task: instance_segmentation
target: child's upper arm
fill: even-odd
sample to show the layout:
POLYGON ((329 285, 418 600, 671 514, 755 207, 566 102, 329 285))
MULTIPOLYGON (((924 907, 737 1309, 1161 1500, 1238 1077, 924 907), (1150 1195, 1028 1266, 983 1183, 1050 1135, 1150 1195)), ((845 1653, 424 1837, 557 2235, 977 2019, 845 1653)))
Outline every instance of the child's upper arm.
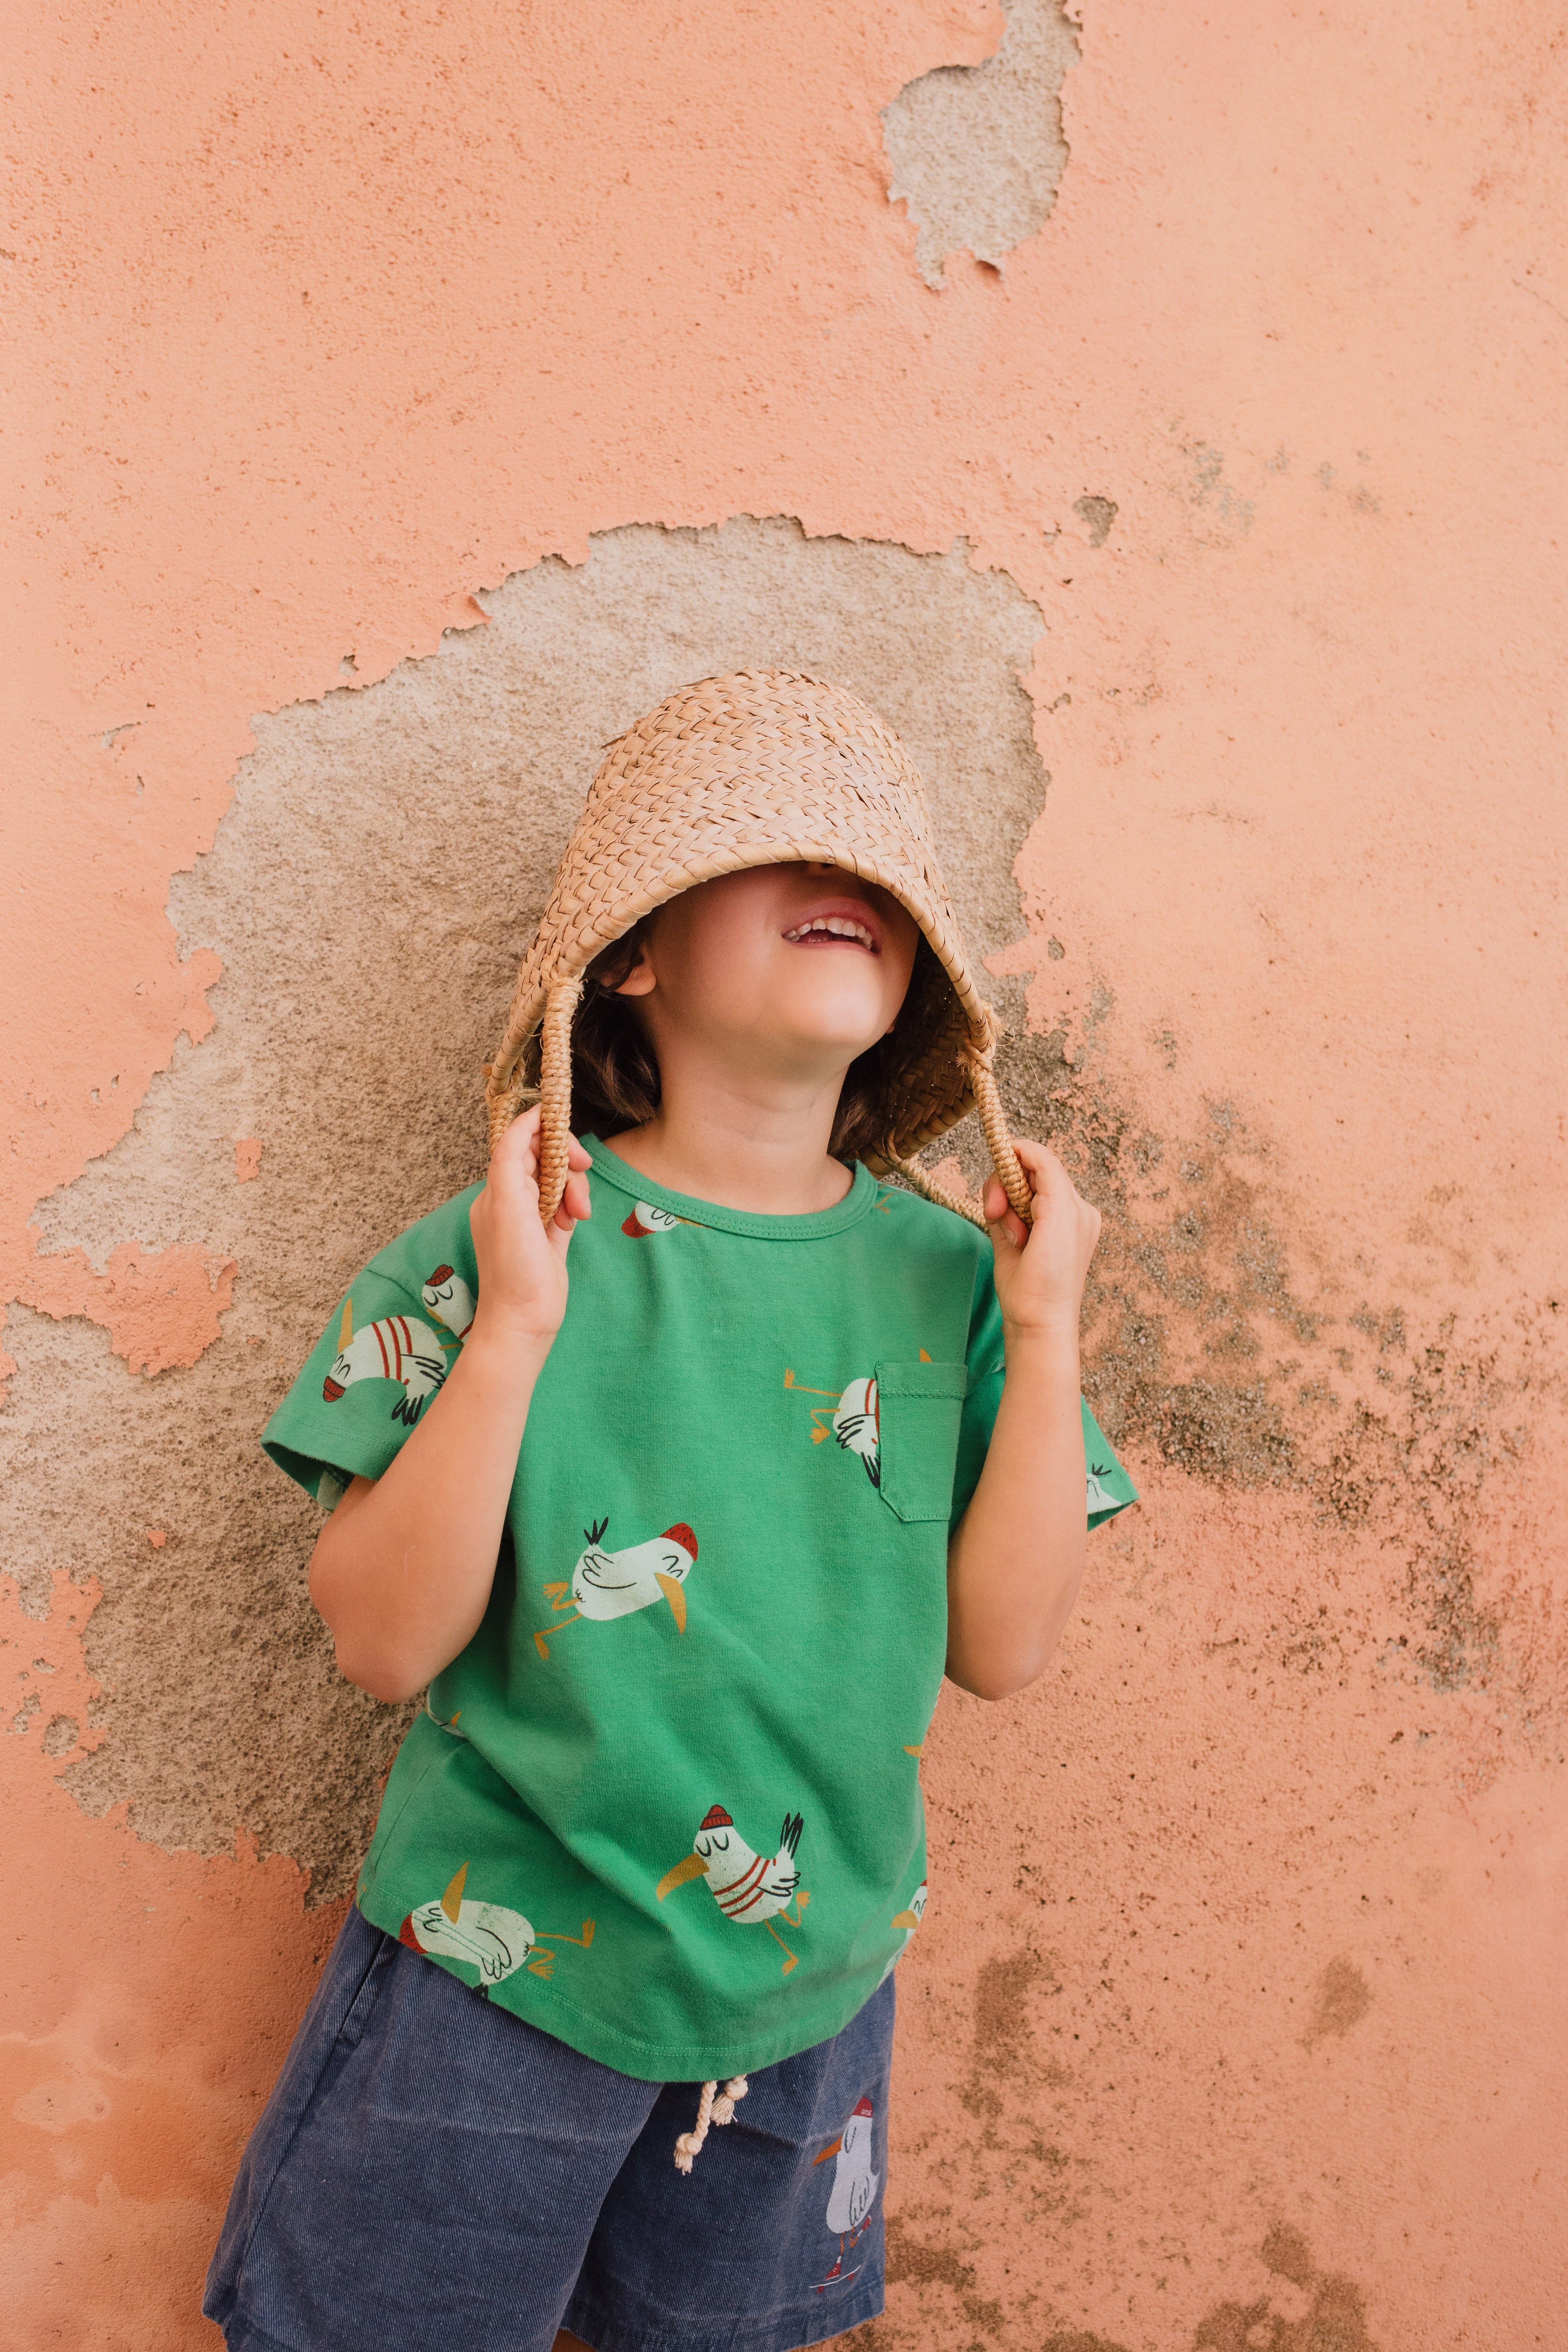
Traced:
MULTIPOLYGON (((969 1381, 962 1416, 951 1525, 955 1530, 973 1496, 983 1470, 1005 1383, 1005 1356, 1001 1315, 988 1262, 982 1263, 977 1275, 968 1355, 969 1381)), ((1139 1499, 1136 1488, 1100 1430, 1086 1401, 1081 1402, 1085 1460, 1087 1523, 1091 1531, 1139 1499)))

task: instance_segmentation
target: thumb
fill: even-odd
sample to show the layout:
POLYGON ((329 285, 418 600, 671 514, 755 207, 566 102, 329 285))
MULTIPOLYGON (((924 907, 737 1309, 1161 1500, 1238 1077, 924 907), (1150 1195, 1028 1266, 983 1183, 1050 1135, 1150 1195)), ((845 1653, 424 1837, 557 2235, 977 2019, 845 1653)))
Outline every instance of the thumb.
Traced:
POLYGON ((1005 1241, 1015 1249, 1022 1249, 1026 1244, 1029 1233, 1008 1201, 1005 1189, 999 1175, 993 1174, 985 1182, 983 1196, 983 1210, 994 1246, 1005 1241))

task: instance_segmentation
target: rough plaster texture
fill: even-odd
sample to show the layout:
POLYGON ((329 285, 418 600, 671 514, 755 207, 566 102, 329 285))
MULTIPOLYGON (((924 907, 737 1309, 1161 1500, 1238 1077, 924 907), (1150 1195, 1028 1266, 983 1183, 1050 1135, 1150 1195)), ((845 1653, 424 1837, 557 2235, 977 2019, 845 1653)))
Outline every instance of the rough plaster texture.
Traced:
MULTIPOLYGON (((1146 1497, 1097 1548, 1083 1607, 1043 1685, 1004 1709, 945 1701, 927 1752, 934 1899, 902 1976, 889 2307, 869 2352, 1489 2352, 1556 2345, 1563 2300, 1563 1207, 1561 711, 1565 53, 1548 8, 1203 12, 1093 0, 1059 93, 1068 156, 1049 215, 993 269, 957 249, 933 291, 890 178, 881 114, 927 75, 996 55, 1004 17, 967 0, 721 9, 698 0, 322 14, 306 0, 149 17, 79 0, 17 26, 5 73, 16 210, 0 251, 12 316, 14 655, 26 681, 5 803, 0 1297, 15 1300, 5 1569, 5 1831, 4 2307, 70 2352, 166 2352, 211 2341, 192 2312, 205 2238, 332 1921, 300 1866, 348 1844, 393 1726, 336 1688, 297 1598, 309 1521, 249 1451, 287 1342, 383 1179, 374 1152, 296 1184, 307 1137, 354 1138, 355 1087, 384 1086, 421 950, 465 982, 435 1015, 456 1089, 511 941, 461 921, 468 883, 394 874, 391 908, 351 1044, 307 1052, 317 987, 288 993, 265 972, 271 900, 298 925, 296 853, 268 858, 250 779, 315 762, 321 811, 364 793, 348 719, 489 658, 476 595, 586 597, 609 551, 759 514, 783 575, 819 583, 818 542, 942 583, 961 541, 1010 632, 1044 615, 1027 688, 1048 792, 985 934, 1015 1013, 1005 1078, 1020 1113, 1058 1137, 1110 1213, 1091 1308, 1089 1376, 1146 1497), (300 1031, 292 1067, 227 1044, 268 1001, 300 1031), (299 1790, 301 1722, 325 1795, 299 1790), (236 911, 247 841, 257 903, 236 911)), ((468 1148, 455 1095, 388 1147, 416 1159, 468 1148)), ((973 825, 958 716, 922 741, 973 825)), ((1020 822, 1012 805, 963 858, 993 869, 1020 822)))
POLYGON ((995 52, 978 65, 942 66, 908 85, 882 111, 883 137, 893 171, 889 198, 904 202, 918 230, 916 260, 928 285, 942 287, 946 258, 961 249, 998 270, 1010 250, 1040 229, 1050 210, 1068 159, 1059 95, 1063 77, 1077 60, 1079 44, 1059 0, 1001 0, 1006 30, 995 52))
POLYGON ((103 1684, 93 1752, 63 1777, 92 1811, 128 1801, 132 1827, 165 1845, 226 1851, 237 1822, 310 1870, 319 1896, 351 1885, 403 1713, 375 1708, 339 1678, 303 1585, 318 1512, 261 1458, 253 1439, 358 1268, 385 1240, 481 1172, 482 1065, 500 1030, 517 965, 604 744, 679 682, 752 661, 805 667, 845 679, 897 725, 925 772, 962 923, 979 953, 1016 937, 1020 915, 1010 868, 1047 789, 1022 685, 1043 625, 1037 610, 1002 577, 975 572, 962 546, 941 557, 860 541, 805 540, 795 523, 740 519, 704 532, 634 527, 597 537, 583 567, 550 560, 478 600, 489 616, 378 684, 261 718, 213 848, 172 892, 182 950, 220 958, 210 1037, 154 1080, 125 1140, 37 1213, 45 1259, 75 1247, 96 1258, 129 1229, 158 1251, 185 1250, 243 1267, 221 1340, 191 1366, 132 1386, 99 1332, 17 1318, 16 1399, 0 1426, 0 1556, 24 1563, 23 1605, 43 1605, 55 1575, 92 1575, 103 1593, 87 1637, 88 1664, 103 1684), (254 1133, 266 1146, 259 1172, 241 1184, 234 1139, 254 1133))

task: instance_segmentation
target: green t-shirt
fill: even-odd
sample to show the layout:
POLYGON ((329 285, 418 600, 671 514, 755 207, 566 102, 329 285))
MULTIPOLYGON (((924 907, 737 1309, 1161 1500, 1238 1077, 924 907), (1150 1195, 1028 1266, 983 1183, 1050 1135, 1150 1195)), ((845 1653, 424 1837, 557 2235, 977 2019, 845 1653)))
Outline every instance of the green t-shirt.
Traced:
MULTIPOLYGON (((393 1767, 358 1895, 365 1916, 574 2049, 642 2080, 707 2079, 772 2064, 840 2031, 901 1953, 923 1906, 925 1862, 919 1760, 945 1665, 947 1540, 979 1477, 1004 1381, 1002 1334, 986 1238, 961 1219, 858 1169, 843 1202, 811 1216, 753 1216, 663 1190, 591 1139, 593 1214, 572 1241, 569 1307, 531 1401, 491 1596, 480 1630, 433 1685, 393 1767)), ((447 1374, 472 1319, 478 1279, 468 1214, 476 1187, 415 1224, 371 1262, 266 1431, 268 1454, 324 1503, 386 1468, 447 1374)), ((1085 1407, 1089 1525, 1136 1498, 1085 1407)))

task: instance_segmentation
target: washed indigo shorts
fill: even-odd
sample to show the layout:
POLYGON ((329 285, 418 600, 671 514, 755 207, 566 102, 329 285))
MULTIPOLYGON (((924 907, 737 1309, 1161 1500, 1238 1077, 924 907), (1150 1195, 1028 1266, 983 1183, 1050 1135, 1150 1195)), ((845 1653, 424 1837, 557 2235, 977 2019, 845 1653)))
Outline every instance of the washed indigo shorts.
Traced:
POLYGON ((479 1995, 351 1910, 268 2103, 246 2149, 207 2283, 204 2311, 223 2328, 230 2352, 424 2352, 442 2342, 473 2352, 548 2352, 561 2326, 602 2352, 786 2352, 851 2329, 882 2310, 887 2117, 894 1991, 889 1979, 837 2037, 754 2074, 729 2125, 711 2129, 688 2176, 676 2169, 675 2142, 695 2124, 700 2084, 638 2082, 585 2057, 479 1995))

